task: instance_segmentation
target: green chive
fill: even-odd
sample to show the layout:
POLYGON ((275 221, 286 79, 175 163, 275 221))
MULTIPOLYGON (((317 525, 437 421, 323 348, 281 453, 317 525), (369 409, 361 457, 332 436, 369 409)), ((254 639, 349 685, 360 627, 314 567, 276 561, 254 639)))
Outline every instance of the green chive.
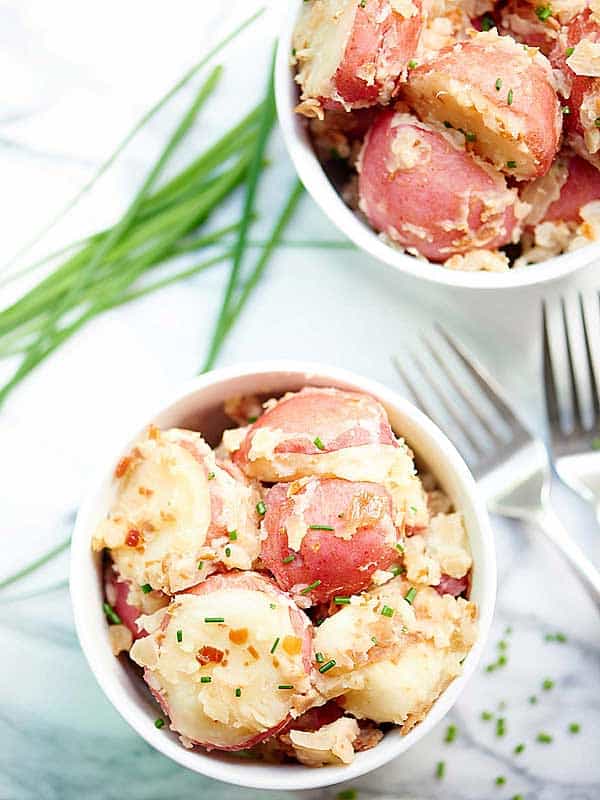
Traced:
POLYGON ((226 547, 224 553, 225 551, 225 556, 229 558, 231 555, 231 549, 230 547, 226 547))
POLYGON ((221 623, 225 622, 224 617, 205 617, 204 620, 205 623, 221 623))
POLYGON ((213 480, 215 477, 215 472, 209 472, 207 476, 208 481, 209 480, 213 480))
POLYGON ((278 645, 280 641, 280 637, 276 637, 270 650, 270 653, 273 654, 277 648, 278 645))
POLYGON ((485 14, 482 19, 481 25, 483 31, 487 31, 496 26, 493 19, 489 14, 485 14))
POLYGON ((512 800, 524 800, 524 799, 523 795, 519 794, 518 795, 514 795, 511 799, 512 800))
POLYGON ((553 737, 549 734, 545 732, 539 732, 536 738, 536 741, 540 743, 548 744, 552 743, 553 739, 553 737))
POLYGON ((493 715, 491 712, 487 711, 483 711, 481 714, 481 718, 486 721, 493 719, 493 715))
POLYGON ((444 126, 448 129, 452 128, 452 124, 448 121, 447 120, 443 122, 444 126))
POLYGON ((110 623, 115 624, 122 624, 122 620, 116 612, 108 602, 104 602, 102 607, 107 618, 110 623))
POLYGON ((312 530, 333 531, 334 531, 334 527, 326 525, 320 525, 316 524, 318 525, 309 525, 309 529, 312 530))
POLYGON ((345 605, 350 604, 351 600, 350 601, 350 597, 344 596, 338 596, 334 597, 334 604, 339 605, 345 605))
POLYGON ((552 9, 550 5, 544 6, 538 6, 535 11, 540 21, 545 21, 553 14, 552 9))
POLYGON ((198 562, 197 567, 198 570, 202 570, 203 566, 203 562, 202 560, 198 562))
POLYGON ((145 585, 144 583, 141 587, 142 592, 146 594, 151 592, 152 590, 152 588, 150 584, 146 583, 145 585))
POLYGON ((402 555, 405 551, 405 550, 404 546, 400 543, 396 543, 395 546, 395 547, 402 555))
POLYGON ((319 668, 319 672, 322 674, 326 673, 336 665, 336 662, 333 658, 325 663, 319 668))
POLYGON ((499 77, 498 77, 495 82, 495 87, 496 91, 500 91, 500 90, 502 86, 502 79, 499 77))
POLYGON ((501 717, 496 720, 496 736, 501 737, 505 736, 506 730, 506 719, 501 717))
POLYGON ((511 626, 507 626, 505 630, 504 635, 509 636, 512 634, 513 630, 511 626))
POLYGON ((371 640, 373 644, 373 645, 377 646, 378 642, 376 637, 372 635, 371 640))
POLYGON ((366 6, 366 1, 368 0, 359 0, 359 5, 363 10, 366 6))
POLYGON ((525 745, 524 743, 520 743, 515 746, 514 751, 513 751, 515 755, 518 755, 522 753, 525 749, 525 745))
POLYGON ((349 788, 351 789, 346 789, 339 792, 336 796, 336 800, 357 800, 358 795, 355 789, 349 788))
POLYGON ((571 47, 566 48, 565 54, 568 59, 573 53, 575 48, 571 46, 571 47))
POLYGON ((262 500, 257 503, 256 508, 258 514, 262 516, 266 515, 266 506, 265 504, 262 500))
POLYGON ((466 141, 471 142, 475 141, 476 139, 476 134, 475 134, 471 132, 467 132, 466 131, 465 136, 466 141))
POLYGON ((538 700, 537 696, 533 695, 529 697, 529 703, 532 704, 537 704, 538 700))
POLYGON ((508 646, 506 641, 504 640, 500 640, 497 644, 497 648, 500 650, 504 651, 506 650, 508 646))
POLYGON ((325 660, 324 655, 320 652, 316 652, 315 655, 315 659, 317 663, 323 663, 325 660))
POLYGON ((241 687, 240 689, 239 687, 235 689, 235 697, 237 698, 241 697, 241 687))
POLYGON ((418 66, 418 62, 416 60, 412 59, 408 62, 408 67, 409 69, 413 69, 417 67, 418 66))
POLYGON ((581 731, 581 727, 579 723, 570 723, 568 727, 569 732, 572 734, 577 734, 581 731))
POLYGON ((313 440, 314 445, 321 451, 325 450, 325 446, 323 443, 322 439, 318 436, 313 440))
POLYGON ((384 605, 382 608, 380 613, 384 616, 390 618, 394 616, 395 610, 387 605, 384 605))
POLYGON ((204 684, 211 683, 212 681, 212 677, 207 675, 204 675, 200 677, 200 682, 204 684))
POLYGON ((445 743, 449 743, 453 742, 456 738, 458 731, 456 725, 451 724, 447 728, 445 736, 445 743))
POLYGON ((286 564, 290 563, 294 561, 296 557, 296 555, 292 553, 283 559, 282 560, 282 564, 286 564))
POLYGON ((164 719, 160 718, 157 718, 154 723, 154 724, 157 729, 162 729, 160 728, 164 727, 165 723, 164 719))
POLYGON ((317 579, 299 592, 303 595, 305 595, 309 593, 314 589, 321 585, 321 580, 317 579))
POLYGON ((269 605, 272 610, 273 608, 273 610, 277 608, 277 605, 273 603, 270 603, 269 605))
POLYGON ((499 786, 502 785, 504 785, 506 782, 506 778, 503 776, 497 776, 495 780, 495 784, 499 786))
POLYGON ((507 97, 507 103, 508 105, 512 105, 514 97, 513 89, 512 88, 508 90, 507 97))
POLYGON ((178 629, 176 633, 176 638, 178 643, 181 643, 183 638, 183 633, 181 629, 178 629))
POLYGON ((283 690, 290 690, 294 688, 293 685, 289 684, 283 684, 278 686, 278 689, 283 690))
POLYGON ((570 115, 571 111, 569 106, 562 106, 561 110, 563 115, 570 115))
POLYGON ((600 128, 600 117, 597 117, 594 121, 594 123, 595 127, 600 128))
POLYGON ((548 678, 545 678, 542 684, 542 689, 546 691, 553 689, 555 685, 554 681, 548 678))
POLYGON ((415 587, 411 587, 407 592, 404 599, 410 604, 412 604, 416 596, 417 592, 416 588, 415 587))
POLYGON ((517 162, 513 160, 509 160, 511 161, 507 161, 506 164, 507 168, 513 169, 516 168, 517 164, 517 162))
POLYGON ((233 531, 228 532, 229 540, 232 541, 236 541, 238 537, 238 535, 236 530, 231 530, 233 531))
POLYGON ((445 772, 445 762, 441 761, 437 763, 436 768, 436 778, 441 780, 444 776, 445 772))
POLYGON ((391 568, 390 571, 394 576, 395 577, 400 576, 398 575, 402 574, 406 571, 404 567, 400 565, 396 565, 391 568))
MULTIPOLYGON (((258 418, 257 416, 250 416, 247 418, 247 422, 248 424, 252 424, 256 422, 258 418)), ((294 49, 294 53, 295 55, 295 51, 294 49)))

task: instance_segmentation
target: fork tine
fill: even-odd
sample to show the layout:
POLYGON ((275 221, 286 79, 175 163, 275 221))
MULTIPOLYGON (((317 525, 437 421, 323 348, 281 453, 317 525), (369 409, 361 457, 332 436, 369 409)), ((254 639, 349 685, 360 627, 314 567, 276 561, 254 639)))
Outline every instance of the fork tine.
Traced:
MULTIPOLYGON (((442 359, 429 340, 423 335, 423 340, 433 358, 439 366, 445 376, 465 404, 491 438, 498 444, 502 441, 500 436, 473 401, 469 395, 461 385, 447 365, 442 359)), ((481 452, 480 447, 474 446, 481 452)))
MULTIPOLYGON (((594 340, 597 346, 600 331, 596 330, 596 337, 591 337, 590 330, 591 323, 585 310, 583 294, 579 293, 579 303, 580 311, 583 327, 585 346, 591 386, 593 415, 594 413, 593 425, 597 427, 600 416, 600 402, 597 370, 599 366, 595 363, 594 354, 594 348, 592 343, 594 340)), ((596 297, 596 304, 598 307, 598 300, 596 297)), ((597 316, 596 321, 599 321, 597 316)))
POLYGON ((504 397, 503 391, 492 377, 472 355, 468 355, 459 343, 442 327, 440 323, 436 321, 435 326, 439 332, 475 381, 485 396, 508 425, 514 430, 519 430, 527 434, 527 430, 512 410, 504 397))
POLYGON ((547 306, 545 301, 542 306, 543 350, 543 368, 545 401, 548 419, 551 431, 556 429, 560 430, 561 426, 557 390, 551 349, 547 306))
POLYGON ((396 370, 409 389, 415 400, 418 407, 438 425, 438 427, 442 427, 442 422, 425 400, 423 396, 419 391, 407 372, 401 364, 398 356, 396 355, 392 357, 392 361, 396 370))
POLYGON ((579 395, 573 350, 573 343, 571 339, 570 331, 567 314, 566 302, 564 297, 561 298, 561 313, 567 358, 569 385, 569 391, 571 398, 573 412, 572 429, 582 431, 585 427, 583 421, 581 399, 579 395))

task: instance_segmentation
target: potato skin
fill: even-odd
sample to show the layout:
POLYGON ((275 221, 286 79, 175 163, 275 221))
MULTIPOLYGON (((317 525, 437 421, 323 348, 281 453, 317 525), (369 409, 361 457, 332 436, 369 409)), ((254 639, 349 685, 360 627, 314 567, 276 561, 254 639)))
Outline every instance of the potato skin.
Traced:
POLYGON ((359 189, 360 207, 373 227, 404 247, 411 248, 433 261, 444 261, 451 255, 464 253, 477 248, 497 248, 509 242, 519 227, 514 207, 518 202, 516 192, 508 189, 502 176, 467 152, 462 135, 424 123, 406 114, 383 111, 372 127, 366 139, 360 160, 359 189))
POLYGON ((262 561, 274 575, 279 586, 287 592, 296 586, 307 586, 319 580, 319 585, 304 595, 314 604, 328 601, 336 595, 346 596, 357 593, 369 585, 372 575, 377 569, 384 570, 399 557, 394 545, 398 536, 392 520, 391 500, 385 489, 375 484, 351 482, 333 478, 311 479, 297 490, 294 485, 278 484, 269 490, 266 500, 267 511, 263 523, 262 561), (306 530, 299 547, 288 539, 290 522, 299 512, 306 530), (324 526, 333 530, 310 530, 311 525, 324 526), (356 520, 356 513, 364 515, 356 520))
POLYGON ((571 157, 568 163, 568 177, 561 189, 559 198, 550 205, 543 217, 543 221, 582 222, 580 212, 581 208, 590 202, 600 200, 600 172, 588 162, 577 155, 571 157))
POLYGON ((437 58, 411 71, 403 93, 409 104, 414 107, 421 118, 441 122, 449 119, 455 128, 478 133, 472 144, 473 150, 500 170, 518 179, 530 179, 546 174, 558 150, 562 125, 562 116, 549 62, 541 53, 526 50, 509 37, 501 37, 493 30, 475 35, 472 39, 441 51, 437 58))
POLYGON ((545 20, 540 20, 536 12, 537 6, 525 0, 509 0, 508 4, 502 7, 498 15, 500 33, 512 36, 516 41, 529 46, 539 48, 545 56, 549 56, 555 46, 560 30, 560 24, 556 18, 552 16, 545 20))

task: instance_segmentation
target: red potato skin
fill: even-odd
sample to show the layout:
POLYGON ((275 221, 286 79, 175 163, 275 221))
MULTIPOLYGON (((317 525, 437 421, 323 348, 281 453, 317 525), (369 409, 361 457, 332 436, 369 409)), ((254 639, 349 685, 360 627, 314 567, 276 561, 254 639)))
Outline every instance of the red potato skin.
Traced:
POLYGON ((447 575, 442 575, 439 585, 432 587, 441 595, 449 594, 455 597, 462 595, 469 589, 469 573, 461 578, 457 579, 447 575))
MULTIPOLYGON (((432 261, 445 261, 450 255, 463 253, 473 249, 473 239, 483 226, 484 204, 473 196, 469 206, 468 222, 469 232, 467 236, 455 229, 448 231, 441 227, 440 220, 459 219, 461 200, 457 193, 469 189, 473 193, 486 194, 497 193, 498 189, 492 178, 468 152, 457 149, 435 128, 421 125, 417 122, 393 127, 394 111, 383 111, 368 134, 362 154, 359 178, 359 192, 361 207, 374 228, 385 233, 405 247, 414 248, 432 261), (407 125, 415 129, 431 149, 431 157, 427 163, 418 163, 410 170, 400 170, 391 174, 386 164, 394 138, 407 125), (431 240, 427 240, 410 231, 402 230, 402 223, 408 223, 431 234, 431 240)), ((496 248, 509 242, 517 222, 512 206, 508 206, 500 219, 504 230, 479 247, 496 248)))
POLYGON ((243 469, 248 463, 248 456, 255 431, 265 428, 281 430, 290 436, 275 447, 275 452, 313 454, 336 451, 347 447, 371 444, 382 444, 398 446, 383 407, 372 398, 372 414, 378 418, 378 433, 374 440, 365 428, 360 426, 362 406, 357 406, 357 398, 364 402, 366 396, 338 390, 325 390, 314 388, 307 388, 278 402, 273 408, 265 412, 250 428, 239 450, 232 455, 233 461, 243 469), (307 426, 318 432, 324 447, 323 451, 315 445, 314 441, 306 432, 307 426), (347 423, 347 429, 333 438, 327 433, 338 429, 340 419, 347 423))
POLYGON ((588 203, 593 201, 600 200, 600 173, 596 168, 579 156, 574 156, 569 160, 568 171, 568 177, 561 190, 560 196, 548 209, 542 221, 550 221, 581 222, 580 209, 588 203))
POLYGON ((129 592, 130 582, 125 580, 120 580, 112 567, 108 567, 105 572, 105 584, 112 586, 115 596, 114 609, 124 625, 129 629, 133 636, 134 640, 147 636, 146 630, 139 630, 136 623, 142 612, 137 606, 130 605, 127 601, 129 592))
POLYGON ((266 499, 267 512, 263 522, 263 531, 267 534, 262 544, 261 558, 266 567, 272 572, 279 586, 287 592, 297 585, 308 586, 319 579, 320 585, 306 595, 313 604, 326 602, 336 595, 346 596, 357 593, 368 586, 372 575, 378 569, 387 569, 398 557, 398 552, 389 544, 390 532, 395 533, 391 515, 391 501, 385 489, 372 483, 355 483, 334 478, 314 479, 291 498, 288 494, 289 484, 276 484, 269 492, 266 499), (365 494, 382 498, 386 508, 385 516, 378 520, 365 520, 368 524, 358 528, 350 540, 335 535, 346 530, 344 519, 340 518, 355 497, 365 494), (335 530, 308 530, 303 538, 298 553, 289 547, 286 526, 295 505, 295 499, 302 501, 302 495, 309 490, 313 493, 303 515, 307 525, 325 525, 335 530), (296 556, 289 564, 283 561, 290 555, 296 556))
MULTIPOLYGON (((367 0, 364 6, 358 3, 354 25, 341 62, 336 71, 333 81, 337 91, 347 105, 357 108, 371 106, 378 103, 382 85, 376 81, 370 86, 365 80, 358 77, 357 73, 365 63, 372 62, 375 53, 377 63, 387 61, 392 69, 399 78, 416 51, 423 24, 420 0, 415 3, 420 12, 407 20, 393 11, 382 21, 378 21, 383 9, 387 4, 387 0, 367 0)), ((341 107, 340 103, 328 98, 322 98, 322 107, 333 109, 341 107)))
POLYGON ((549 56, 556 44, 558 33, 560 29, 560 24, 553 16, 542 22, 536 14, 536 6, 525 0, 510 0, 497 15, 499 32, 512 36, 515 40, 531 47, 537 47, 544 55, 549 56), (520 24, 514 24, 516 18, 520 24))

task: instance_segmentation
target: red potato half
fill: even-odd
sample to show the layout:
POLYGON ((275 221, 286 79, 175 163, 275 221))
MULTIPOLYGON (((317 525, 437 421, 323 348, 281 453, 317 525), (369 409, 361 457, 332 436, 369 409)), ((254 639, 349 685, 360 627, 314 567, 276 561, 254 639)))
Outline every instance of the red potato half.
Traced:
POLYGON ((370 483, 357 483, 331 478, 311 478, 289 484, 278 484, 269 491, 266 498, 267 511, 262 524, 263 537, 261 558, 265 566, 272 572, 281 588, 296 595, 300 594, 313 605, 330 600, 337 595, 346 596, 357 593, 368 586, 375 570, 384 570, 400 557, 395 547, 398 537, 392 516, 391 498, 383 487, 370 483))
POLYGON ((532 179, 546 173, 558 149, 561 132, 562 116, 551 67, 547 59, 534 48, 525 48, 508 36, 499 37, 494 30, 478 33, 469 40, 442 51, 437 58, 411 71, 402 93, 422 119, 450 124, 454 128, 465 132, 473 150, 500 170, 520 180, 532 179))
POLYGON ((531 3, 526 0, 511 0, 500 9, 499 16, 499 30, 502 35, 510 34, 517 42, 539 48, 544 55, 549 56, 558 39, 561 27, 559 21, 552 15, 546 18, 540 9, 547 10, 545 5, 531 3))
POLYGON ((443 261, 453 255, 483 248, 496 248, 516 239, 519 233, 518 216, 521 212, 516 190, 508 190, 503 176, 467 151, 462 134, 420 121, 408 114, 387 111, 382 113, 368 134, 360 159, 359 187, 360 207, 373 227, 394 241, 434 261, 443 261))
POLYGON ((589 203, 600 200, 600 172, 586 160, 570 153, 566 153, 557 159, 547 175, 527 185, 522 193, 522 199, 532 207, 525 221, 529 227, 544 222, 564 222, 582 223, 581 209, 589 203))
POLYGON ((147 635, 146 630, 138 628, 137 621, 142 614, 151 614, 168 604, 169 598, 161 592, 153 591, 145 593, 130 582, 119 578, 113 567, 109 566, 105 571, 105 597, 120 619, 123 625, 127 627, 132 634, 134 640, 147 635))
POLYGON ((405 77, 408 63, 415 53, 423 23, 420 0, 311 0, 304 3, 293 37, 293 58, 297 66, 296 80, 302 91, 298 112, 310 117, 322 117, 324 108, 343 108, 347 111, 389 102, 401 80, 405 77))
POLYGON ((232 751, 248 748, 274 735, 312 704, 311 683, 312 627, 308 618, 271 581, 254 572, 234 572, 212 576, 201 584, 175 597, 167 610, 143 621, 150 634, 135 643, 129 654, 144 669, 145 680, 185 745, 232 751))

